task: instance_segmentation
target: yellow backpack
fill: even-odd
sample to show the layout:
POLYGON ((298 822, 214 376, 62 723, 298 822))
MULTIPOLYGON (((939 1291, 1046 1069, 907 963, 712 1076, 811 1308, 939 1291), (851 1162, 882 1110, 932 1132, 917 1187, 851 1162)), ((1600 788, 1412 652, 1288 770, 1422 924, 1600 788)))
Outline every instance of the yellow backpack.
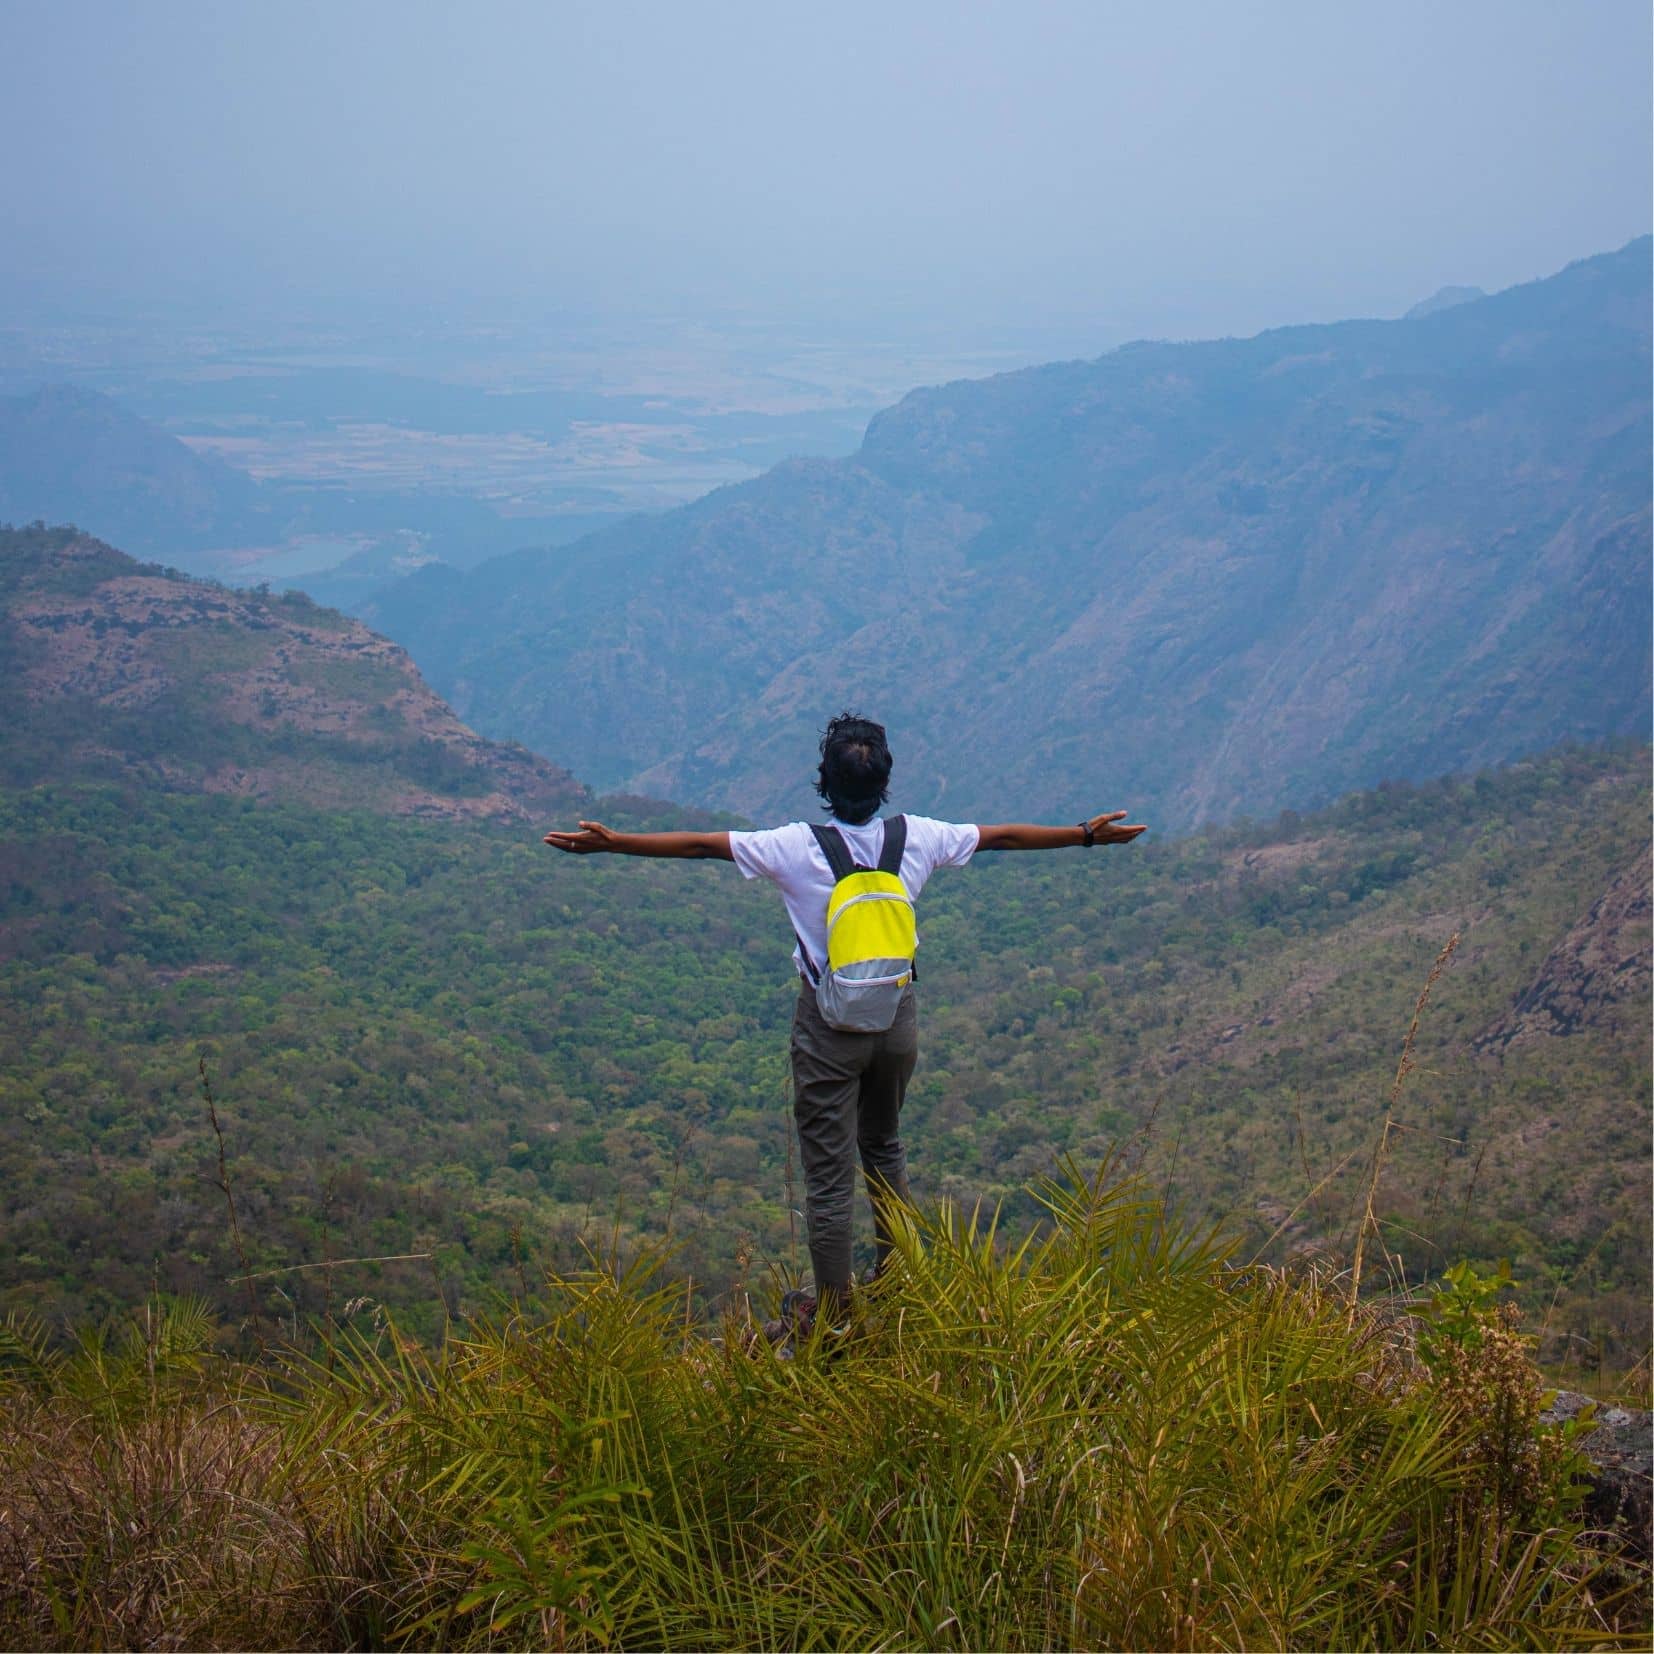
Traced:
POLYGON ((913 979, 916 932, 914 908, 898 876, 907 838, 906 816, 898 815, 885 821, 884 840, 876 869, 857 866, 842 835, 832 824, 811 826, 836 881, 827 900, 828 957, 825 971, 817 970, 800 944, 823 1018, 829 1025, 847 1031, 886 1031, 892 1026, 903 991, 913 979))

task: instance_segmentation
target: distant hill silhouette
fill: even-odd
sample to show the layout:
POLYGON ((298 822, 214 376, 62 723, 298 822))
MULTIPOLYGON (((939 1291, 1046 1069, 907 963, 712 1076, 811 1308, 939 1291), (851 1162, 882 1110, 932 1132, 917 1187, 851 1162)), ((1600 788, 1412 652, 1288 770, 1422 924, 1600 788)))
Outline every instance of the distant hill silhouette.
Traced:
POLYGON ((74 521, 92 526, 106 538, 144 556, 174 557, 185 551, 215 544, 255 543, 274 532, 271 502, 253 479, 218 460, 200 454, 155 425, 129 412, 106 395, 57 383, 22 397, 0 398, 0 521, 74 521))
MULTIPOLYGON (((368 546, 344 564, 317 577, 318 596, 367 595, 386 578, 410 531, 428 553, 462 567, 540 539, 549 523, 502 518, 486 501, 444 488, 404 490, 258 481, 212 455, 205 455, 102 393, 66 384, 51 384, 27 395, 0 399, 0 522, 72 522, 129 552, 213 576, 226 570, 220 554, 232 549, 275 548, 301 536, 354 537, 368 546)), ((256 577, 257 567, 242 567, 241 574, 256 577)))
POLYGON ((1405 314, 1404 319, 1409 320, 1421 319, 1458 305, 1487 297, 1485 291, 1478 286, 1448 285, 1440 288, 1430 297, 1411 307, 1405 314))
POLYGON ((0 780, 10 785, 113 776, 162 787, 356 807, 434 818, 533 818, 565 815, 590 796, 567 773, 525 751, 478 738, 426 687, 403 650, 354 621, 303 596, 234 591, 136 561, 73 528, 0 529, 0 780))
POLYGON ((892 725, 900 804, 967 818, 1066 813, 1127 801, 1164 827, 1312 805, 1359 785, 1495 763, 1560 741, 1645 732, 1650 714, 1650 242, 1646 238, 1544 280, 1405 320, 1284 328, 1249 339, 1129 346, 1102 357, 915 392, 874 420, 852 459, 794 462, 661 517, 637 520, 563 550, 504 557, 467 575, 424 570, 362 611, 409 647, 431 679, 481 730, 522 740, 593 780, 767 817, 810 809, 807 761, 823 718, 850 702, 892 725))

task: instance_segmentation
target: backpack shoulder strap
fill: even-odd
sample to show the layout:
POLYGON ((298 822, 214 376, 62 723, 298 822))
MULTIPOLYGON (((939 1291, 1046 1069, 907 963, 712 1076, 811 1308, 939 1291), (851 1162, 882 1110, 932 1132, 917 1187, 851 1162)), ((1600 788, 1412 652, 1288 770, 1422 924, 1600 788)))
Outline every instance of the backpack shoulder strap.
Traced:
POLYGON ((884 837, 877 870, 883 873, 899 876, 907 838, 907 824, 905 815, 899 814, 885 821, 884 837))
POLYGON ((836 881, 848 877, 856 868, 847 844, 835 826, 829 824, 811 823, 810 827, 826 859, 836 881))

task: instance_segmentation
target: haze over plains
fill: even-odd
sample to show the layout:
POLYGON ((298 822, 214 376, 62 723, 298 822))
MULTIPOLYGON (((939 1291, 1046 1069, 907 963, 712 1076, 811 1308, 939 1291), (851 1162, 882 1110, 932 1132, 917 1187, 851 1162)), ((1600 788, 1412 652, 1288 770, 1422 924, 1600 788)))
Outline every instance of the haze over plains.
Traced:
POLYGON ((1078 355, 1134 335, 1187 338, 1359 314, 1394 315, 1447 281, 1498 289, 1622 243, 1649 228, 1649 9, 1638 0, 1339 6, 850 4, 808 10, 761 5, 513 4, 46 4, 13 0, 0 13, 0 54, 9 66, 0 135, 14 161, 0 176, 0 212, 8 226, 0 293, 15 317, 186 309, 200 314, 325 312, 427 324, 461 311, 770 319, 861 335, 941 328, 959 337, 1024 329, 1078 355))

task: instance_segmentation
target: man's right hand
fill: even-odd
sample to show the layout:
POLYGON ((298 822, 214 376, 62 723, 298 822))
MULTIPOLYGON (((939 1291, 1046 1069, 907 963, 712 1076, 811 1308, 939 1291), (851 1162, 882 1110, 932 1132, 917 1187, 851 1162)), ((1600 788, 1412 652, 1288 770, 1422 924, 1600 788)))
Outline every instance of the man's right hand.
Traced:
POLYGON ((1049 850, 1078 846, 1085 843, 1084 833, 1089 829, 1092 843, 1100 845, 1129 843, 1146 830, 1146 824, 1124 824, 1125 809, 1093 815, 1083 823, 1062 827, 1025 823, 982 825, 978 828, 980 850, 1049 850))
POLYGON ((1146 830, 1146 824, 1120 825, 1128 812, 1123 810, 1099 814, 1088 819, 1088 824, 1096 844, 1114 844, 1130 842, 1146 830))

